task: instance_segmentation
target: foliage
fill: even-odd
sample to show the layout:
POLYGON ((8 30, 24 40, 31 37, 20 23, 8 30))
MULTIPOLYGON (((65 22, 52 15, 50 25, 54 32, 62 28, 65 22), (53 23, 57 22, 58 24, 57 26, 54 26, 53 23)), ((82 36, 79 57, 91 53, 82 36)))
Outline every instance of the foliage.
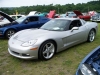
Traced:
POLYGON ((11 14, 15 14, 16 9, 17 10, 19 14, 26 14, 26 15, 31 11, 45 12, 49 12, 51 10, 56 10, 56 13, 61 14, 62 13, 66 13, 68 11, 78 10, 82 12, 94 11, 92 10, 96 11, 100 11, 99 7, 100 1, 100 0, 96 1, 92 1, 85 3, 79 3, 75 5, 74 3, 70 4, 60 5, 61 4, 52 5, 54 4, 46 5, 40 5, 26 6, 19 7, 13 8, 0 8, 0 10, 10 15, 11 14))

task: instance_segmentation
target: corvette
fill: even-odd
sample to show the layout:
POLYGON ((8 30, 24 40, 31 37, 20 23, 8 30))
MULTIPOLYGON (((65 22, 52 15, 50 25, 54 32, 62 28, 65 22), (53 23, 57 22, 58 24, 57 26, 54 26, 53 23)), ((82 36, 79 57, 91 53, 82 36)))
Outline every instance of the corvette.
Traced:
POLYGON ((29 29, 23 30, 18 32, 9 39, 8 44, 8 52, 13 56, 18 57, 16 58, 27 59, 37 59, 48 60, 52 58, 55 54, 56 53, 66 49, 74 45, 81 43, 85 41, 89 41, 90 42, 94 41, 96 33, 97 33, 97 27, 98 29, 97 23, 93 22, 87 22, 81 19, 75 18, 55 18, 57 19, 53 19, 44 24, 43 26, 38 29, 29 29))

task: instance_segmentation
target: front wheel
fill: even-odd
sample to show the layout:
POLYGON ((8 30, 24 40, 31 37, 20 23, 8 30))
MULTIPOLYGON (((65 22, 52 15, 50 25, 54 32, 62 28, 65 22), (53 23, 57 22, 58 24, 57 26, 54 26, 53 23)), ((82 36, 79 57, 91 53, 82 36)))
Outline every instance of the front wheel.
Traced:
POLYGON ((93 42, 95 38, 95 34, 96 34, 94 30, 92 29, 89 33, 88 38, 88 42, 93 42))
POLYGON ((41 45, 41 46, 39 50, 39 58, 43 60, 48 60, 52 58, 54 56, 56 47, 55 46, 54 42, 52 41, 47 41, 45 42, 41 45))
POLYGON ((11 30, 7 30, 5 34, 5 37, 9 39, 11 36, 15 34, 15 30, 9 29, 11 30))

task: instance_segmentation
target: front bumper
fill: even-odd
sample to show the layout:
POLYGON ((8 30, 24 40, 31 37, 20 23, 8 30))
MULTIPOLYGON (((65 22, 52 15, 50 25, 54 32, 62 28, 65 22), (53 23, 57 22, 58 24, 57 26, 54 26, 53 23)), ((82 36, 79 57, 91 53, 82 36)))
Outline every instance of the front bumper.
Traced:
POLYGON ((0 38, 3 38, 4 37, 4 33, 0 32, 0 38))
POLYGON ((31 50, 32 48, 36 48, 34 47, 24 47, 20 45, 22 43, 19 41, 14 41, 17 43, 9 42, 8 45, 8 51, 12 56, 23 59, 38 59, 38 48, 35 50, 31 50))
POLYGON ((35 53, 34 51, 32 52, 33 54, 23 52, 23 53, 12 51, 14 50, 10 50, 8 47, 8 51, 12 56, 23 59, 38 59, 38 57, 37 55, 35 56, 36 51, 35 53))
POLYGON ((100 20, 91 20, 93 21, 100 22, 100 20))

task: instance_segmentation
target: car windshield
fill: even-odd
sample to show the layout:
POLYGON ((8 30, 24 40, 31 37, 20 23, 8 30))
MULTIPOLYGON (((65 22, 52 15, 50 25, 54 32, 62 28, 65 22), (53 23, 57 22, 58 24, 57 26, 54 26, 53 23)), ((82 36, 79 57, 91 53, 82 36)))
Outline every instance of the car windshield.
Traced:
POLYGON ((51 20, 43 25, 40 29, 48 30, 55 31, 63 31, 67 29, 68 29, 70 20, 58 19, 54 19, 52 20, 51 20))
POLYGON ((26 19, 26 16, 24 16, 19 18, 16 20, 18 23, 20 23, 26 19))

